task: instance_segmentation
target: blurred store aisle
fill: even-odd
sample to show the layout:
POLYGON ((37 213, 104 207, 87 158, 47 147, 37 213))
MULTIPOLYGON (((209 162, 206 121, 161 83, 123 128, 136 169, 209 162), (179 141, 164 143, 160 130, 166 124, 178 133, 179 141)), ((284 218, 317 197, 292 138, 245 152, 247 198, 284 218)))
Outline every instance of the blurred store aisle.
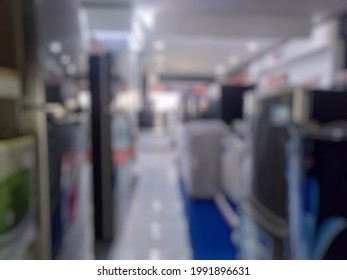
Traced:
POLYGON ((139 182, 134 194, 130 209, 124 229, 117 244, 113 246, 110 256, 111 259, 191 259, 191 254, 189 236, 186 218, 184 212, 184 208, 178 183, 179 179, 176 161, 176 154, 172 144, 172 140, 169 135, 147 132, 143 132, 140 137, 138 149, 138 158, 139 182))

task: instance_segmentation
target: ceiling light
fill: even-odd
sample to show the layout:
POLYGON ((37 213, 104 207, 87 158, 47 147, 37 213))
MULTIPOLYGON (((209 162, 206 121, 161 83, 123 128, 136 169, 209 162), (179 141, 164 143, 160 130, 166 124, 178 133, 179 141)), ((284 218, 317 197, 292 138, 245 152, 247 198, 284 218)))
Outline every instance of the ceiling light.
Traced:
POLYGON ((228 58, 228 63, 233 66, 237 65, 239 62, 239 58, 237 56, 233 55, 228 58))
POLYGON ((67 66, 66 69, 67 73, 71 75, 74 75, 75 74, 77 70, 75 65, 71 64, 67 66))
POLYGON ((251 52, 257 52, 259 48, 259 46, 257 42, 249 42, 247 45, 247 50, 251 52))
POLYGON ((49 49, 51 53, 55 54, 59 54, 62 50, 62 46, 60 42, 56 41, 53 42, 49 45, 49 49))
POLYGON ((164 42, 162 41, 156 41, 153 46, 156 51, 162 51, 164 50, 166 46, 164 42))
POLYGON ((215 70, 215 74, 218 75, 224 75, 226 71, 226 68, 222 65, 217 65, 214 70, 215 70))
POLYGON ((99 30, 95 30, 93 33, 93 37, 98 40, 125 40, 129 38, 129 36, 128 32, 122 31, 113 31, 99 30))
POLYGON ((140 12, 140 15, 144 24, 148 27, 146 28, 153 28, 153 27, 155 23, 155 16, 153 11, 149 10, 144 10, 140 12))
POLYGON ((62 55, 60 59, 60 62, 64 65, 68 65, 71 61, 71 59, 69 55, 62 55))

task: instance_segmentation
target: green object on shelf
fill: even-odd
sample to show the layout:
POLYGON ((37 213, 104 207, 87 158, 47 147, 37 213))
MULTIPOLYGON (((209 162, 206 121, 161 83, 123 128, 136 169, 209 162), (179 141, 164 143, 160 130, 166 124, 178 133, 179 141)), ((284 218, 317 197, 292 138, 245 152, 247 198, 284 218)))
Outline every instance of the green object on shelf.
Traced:
POLYGON ((0 183, 0 234, 6 233, 16 227, 22 220, 28 211, 29 210, 30 194, 30 182, 31 184, 30 171, 28 170, 22 169, 7 177, 7 179, 0 183))

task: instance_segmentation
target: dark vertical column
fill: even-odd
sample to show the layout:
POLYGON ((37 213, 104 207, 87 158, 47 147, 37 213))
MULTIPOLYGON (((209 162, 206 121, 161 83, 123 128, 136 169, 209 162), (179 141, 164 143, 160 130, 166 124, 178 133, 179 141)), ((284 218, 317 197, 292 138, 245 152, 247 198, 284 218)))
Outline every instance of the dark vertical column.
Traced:
POLYGON ((109 55, 94 55, 90 57, 90 85, 92 105, 92 113, 91 117, 92 129, 93 170, 94 184, 94 218, 96 239, 106 241, 113 240, 115 230, 114 220, 113 189, 112 162, 111 139, 111 117, 108 108, 111 96, 111 59, 109 55))
POLYGON ((139 121, 140 127, 147 127, 151 125, 151 116, 148 99, 148 83, 147 70, 145 56, 145 51, 140 54, 139 62, 140 76, 141 81, 139 82, 141 83, 140 87, 142 98, 142 107, 139 113, 139 121))

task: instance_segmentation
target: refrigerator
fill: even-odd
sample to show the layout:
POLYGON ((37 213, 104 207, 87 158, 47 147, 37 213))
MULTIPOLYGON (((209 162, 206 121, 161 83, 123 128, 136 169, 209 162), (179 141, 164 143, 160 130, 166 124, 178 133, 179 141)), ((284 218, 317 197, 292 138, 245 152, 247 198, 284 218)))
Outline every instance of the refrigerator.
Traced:
POLYGON ((221 88, 220 104, 219 108, 220 112, 220 117, 227 125, 231 125, 231 122, 237 119, 241 119, 243 115, 243 102, 244 96, 246 92, 252 89, 252 86, 236 86, 222 85, 221 88))
POLYGON ((345 213, 346 207, 337 200, 344 193, 343 185, 345 180, 342 175, 344 171, 343 157, 347 155, 344 142, 345 124, 347 117, 347 112, 344 108, 347 104, 347 94, 342 92, 294 89, 262 97, 257 99, 257 114, 254 125, 252 137, 252 167, 250 193, 241 208, 242 225, 239 231, 240 241, 240 258, 253 259, 300 259, 329 258, 334 259, 346 255, 344 251, 336 250, 336 242, 346 247, 342 223, 346 217, 345 213), (334 224, 328 231, 325 221, 338 215, 341 219, 340 223, 334 224), (336 227, 342 231, 339 236, 336 227), (339 204, 339 210, 334 209, 339 204), (312 245, 310 240, 314 240, 312 245))
POLYGON ((112 99, 112 74, 113 58, 111 54, 90 55, 90 85, 92 106, 91 113, 92 149, 93 166, 94 202, 94 216, 95 236, 96 240, 111 242, 115 235, 117 224, 115 210, 115 195, 114 182, 117 177, 117 169, 113 169, 112 160, 112 115, 110 109, 110 103, 112 99))
POLYGON ((324 126, 318 131, 309 127, 301 127, 290 129, 290 139, 287 143, 286 149, 288 192, 288 220, 289 226, 288 239, 290 256, 294 259, 314 259, 343 260, 347 259, 347 210, 345 199, 347 192, 346 186, 347 180, 345 175, 347 171, 346 165, 347 157, 347 121, 324 126))

